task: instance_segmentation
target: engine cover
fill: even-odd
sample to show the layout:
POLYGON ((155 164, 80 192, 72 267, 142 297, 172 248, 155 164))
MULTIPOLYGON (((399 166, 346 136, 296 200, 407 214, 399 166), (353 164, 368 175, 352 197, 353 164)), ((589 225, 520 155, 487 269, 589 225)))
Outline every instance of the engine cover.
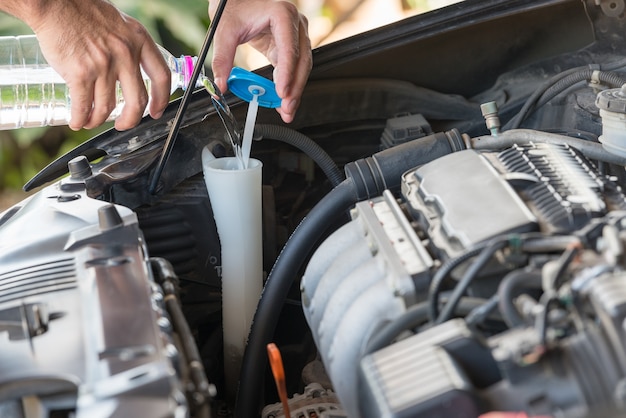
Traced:
POLYGON ((495 236, 505 233, 532 231, 538 229, 535 217, 505 178, 489 162, 486 157, 472 150, 466 150, 448 155, 407 173, 403 178, 403 194, 407 201, 412 215, 427 231, 434 244, 447 258, 452 257, 464 250, 495 236))
POLYGON ((161 304, 163 295, 154 281, 135 214, 131 210, 87 197, 80 185, 67 182, 43 189, 18 210, 13 210, 0 219, 0 416, 21 416, 34 407, 42 411, 75 411, 75 417, 185 416, 187 409, 175 372, 177 353, 169 334, 170 324, 161 304))
MULTIPOLYGON (((593 218, 604 215, 608 209, 604 197, 612 191, 606 179, 598 173, 594 166, 576 150, 566 145, 532 144, 517 145, 498 153, 480 153, 471 149, 451 154, 408 172, 403 177, 402 190, 411 214, 428 234, 439 256, 445 259, 453 257, 475 245, 502 234, 538 231, 546 233, 565 233, 574 231, 585 225, 593 218)), ((620 192, 616 198, 607 196, 609 201, 624 201, 620 192)))

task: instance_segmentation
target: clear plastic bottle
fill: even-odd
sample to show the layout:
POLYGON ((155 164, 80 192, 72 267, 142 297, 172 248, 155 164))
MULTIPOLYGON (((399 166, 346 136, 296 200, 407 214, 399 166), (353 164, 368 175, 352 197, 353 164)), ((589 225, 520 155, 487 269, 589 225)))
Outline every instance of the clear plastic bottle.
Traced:
MULTIPOLYGON (((0 130, 14 129, 24 127, 36 127, 68 124, 70 119, 70 96, 65 82, 55 70, 51 68, 41 53, 38 41, 35 35, 0 37, 0 130)), ((196 58, 188 56, 175 57, 165 49, 158 46, 172 72, 171 83, 171 93, 180 88, 185 88, 189 83, 196 58)), ((124 105, 121 89, 118 82, 116 94, 117 105, 107 120, 113 120, 119 116, 124 105)), ((144 73, 144 80, 149 93, 150 78, 144 73)))

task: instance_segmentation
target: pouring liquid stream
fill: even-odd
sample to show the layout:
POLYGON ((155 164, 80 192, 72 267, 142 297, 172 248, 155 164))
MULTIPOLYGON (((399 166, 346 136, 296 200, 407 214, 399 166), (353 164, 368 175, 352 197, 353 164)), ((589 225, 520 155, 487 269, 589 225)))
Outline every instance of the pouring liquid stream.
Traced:
POLYGON ((225 129, 234 154, 238 160, 239 165, 239 169, 243 169, 244 165, 242 155, 242 143, 241 132, 237 122, 220 90, 210 78, 201 75, 201 82, 202 84, 210 95, 212 103, 225 129))
POLYGON ((249 104, 246 120, 244 128, 243 141, 241 149, 241 160, 243 164, 243 169, 247 169, 251 150, 252 138, 258 110, 258 97, 263 93, 261 88, 257 86, 251 86, 250 91, 252 94, 252 99, 249 104))
POLYGON ((235 119, 221 92, 211 79, 205 76, 202 76, 201 82, 209 93, 214 107, 218 114, 226 131, 233 150, 233 152, 238 161, 239 169, 247 169, 250 157, 252 140, 259 104, 259 96, 265 95, 265 88, 255 85, 250 85, 248 90, 252 98, 249 102, 248 110, 242 138, 241 132, 235 119))

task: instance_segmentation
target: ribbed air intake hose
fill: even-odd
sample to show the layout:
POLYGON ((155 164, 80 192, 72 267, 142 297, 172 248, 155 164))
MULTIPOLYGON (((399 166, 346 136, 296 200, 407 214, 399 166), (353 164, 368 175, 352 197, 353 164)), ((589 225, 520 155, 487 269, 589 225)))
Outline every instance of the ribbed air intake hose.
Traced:
POLYGON ((254 135, 283 142, 295 147, 302 151, 316 163, 323 171, 329 180, 332 186, 335 187, 343 181, 345 177, 332 159, 319 145, 310 138, 303 134, 295 130, 279 125, 260 124, 255 126, 254 135))

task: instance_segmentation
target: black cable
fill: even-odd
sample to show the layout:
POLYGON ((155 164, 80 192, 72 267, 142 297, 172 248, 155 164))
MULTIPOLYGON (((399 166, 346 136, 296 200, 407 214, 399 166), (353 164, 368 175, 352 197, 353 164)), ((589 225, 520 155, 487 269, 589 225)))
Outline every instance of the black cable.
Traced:
POLYGON ((471 263, 454 289, 448 300, 435 322, 437 324, 443 323, 453 317, 456 308, 460 300, 480 271, 492 258, 495 253, 508 245, 509 241, 508 239, 499 239, 490 243, 482 250, 475 261, 471 263))
POLYGON ((280 125, 259 124, 255 126, 254 132, 255 136, 259 136, 284 142, 297 148, 303 152, 315 162, 320 167, 334 187, 340 184, 346 178, 329 155, 315 142, 312 139, 297 131, 280 125))
POLYGON ((576 245, 571 245, 564 251, 558 261, 558 266, 556 271, 552 277, 551 286, 550 290, 554 291, 558 290, 563 280, 566 271, 577 254, 578 254, 580 247, 576 245))
MULTIPOLYGON (((499 299, 498 295, 494 294, 493 296, 484 303, 477 307, 473 309, 466 315, 465 320, 468 326, 468 327, 472 328, 476 326, 476 324, 482 323, 486 319, 495 311, 498 305, 499 299)), ((462 310, 461 304, 457 307, 457 312, 462 310)), ((461 302, 462 304, 463 300, 462 298, 461 302)))
POLYGON ((544 293, 542 297, 542 304, 544 309, 541 314, 537 319, 537 332, 540 337, 540 345, 545 347, 547 343, 547 335, 549 319, 550 306, 554 304, 561 305, 558 298, 555 294, 544 293))
MULTIPOLYGON (((439 315, 439 296, 443 282, 447 279, 454 269, 468 260, 480 254, 490 243, 483 243, 475 247, 469 249, 455 258, 447 261, 439 268, 432 280, 429 287, 429 317, 431 321, 435 322, 439 315)), ((523 251, 541 251, 541 252, 561 249, 564 245, 568 248, 579 242, 579 239, 572 243, 573 238, 564 236, 562 240, 557 237, 551 237, 534 240, 532 234, 528 235, 524 235, 522 242, 523 251)))
POLYGON ((186 361, 192 386, 188 388, 193 390, 193 402, 197 410, 198 417, 209 418, 210 416, 209 401, 211 397, 211 386, 208 381, 199 351, 192 333, 182 311, 181 305, 177 295, 178 279, 171 264, 163 258, 153 257, 150 261, 155 278, 155 280, 162 288, 164 295, 163 301, 173 327, 178 335, 182 353, 186 361))
POLYGON ((591 64, 584 66, 572 68, 557 74, 553 76, 541 85, 526 101, 523 107, 514 118, 509 121, 503 128, 503 130, 516 129, 518 128, 525 117, 527 117, 527 113, 550 87, 554 85, 566 77, 577 72, 588 71, 604 71, 604 72, 617 70, 626 66, 626 58, 618 61, 605 64, 591 64))
POLYGON ((518 129, 527 114, 544 93, 547 90, 561 79, 571 74, 588 69, 587 67, 576 67, 557 74, 553 76, 545 82, 530 95, 518 113, 508 122, 503 126, 502 130, 518 129))
POLYGON ((552 78, 533 93, 527 100, 520 111, 505 126, 503 130, 518 129, 523 122, 537 109, 541 107, 558 95, 578 82, 591 80, 595 73, 600 81, 607 84, 611 87, 621 87, 626 81, 618 74, 605 71, 598 71, 591 69, 571 69, 552 78))
POLYGON ((404 331, 413 329, 428 321, 428 302, 425 301, 412 306, 404 313, 386 324, 378 331, 374 335, 367 343, 364 355, 372 353, 379 350, 388 345, 399 335, 404 331))
POLYGON ((174 146, 182 122, 182 118, 187 108, 193 91, 201 72, 218 25, 220 19, 226 4, 227 0, 220 0, 219 4, 198 56, 197 62, 195 66, 188 86, 185 90, 174 118, 168 136, 166 140, 159 160, 152 175, 149 187, 150 194, 156 194, 160 177, 174 146))
MULTIPOLYGON (((582 82, 590 82, 594 76, 594 71, 589 70, 578 73, 574 73, 558 81, 555 85, 550 87, 541 97, 537 104, 526 117, 527 118, 534 110, 543 106, 559 94, 565 91, 569 88, 573 87, 582 82)), ((621 87, 626 81, 620 74, 604 71, 600 71, 596 73, 599 81, 607 85, 608 87, 615 88, 621 87)))
POLYGON ((429 318, 433 323, 439 315, 439 295, 441 291, 442 284, 455 268, 464 263, 468 260, 478 255, 487 245, 483 244, 467 250, 463 253, 453 259, 447 260, 438 270, 430 283, 428 300, 429 304, 429 318))
POLYGON ((522 289, 541 289, 541 271, 513 270, 505 276, 498 287, 497 293, 499 298, 498 307, 502 315, 505 322, 509 328, 525 325, 525 321, 519 313, 512 300, 520 294, 522 289))
POLYGON ((234 417, 255 417, 259 415, 260 407, 261 384, 267 365, 266 345, 271 342, 282 307, 295 276, 312 249, 331 223, 339 216, 344 214, 357 200, 354 183, 351 179, 347 179, 337 186, 318 203, 301 222, 288 240, 270 272, 255 314, 247 344, 243 357, 234 417))
MULTIPOLYGON (((370 354, 383 348, 390 344, 403 332, 408 330, 412 330, 419 327, 428 321, 428 312, 429 306, 426 300, 410 307, 401 315, 388 322, 374 334, 368 342, 364 351, 364 355, 370 354)), ((458 311, 462 313, 469 313, 469 315, 486 306, 491 302, 484 299, 469 297, 463 297, 459 303, 458 311)), ((492 308, 488 306, 486 316, 491 312, 492 308)))

